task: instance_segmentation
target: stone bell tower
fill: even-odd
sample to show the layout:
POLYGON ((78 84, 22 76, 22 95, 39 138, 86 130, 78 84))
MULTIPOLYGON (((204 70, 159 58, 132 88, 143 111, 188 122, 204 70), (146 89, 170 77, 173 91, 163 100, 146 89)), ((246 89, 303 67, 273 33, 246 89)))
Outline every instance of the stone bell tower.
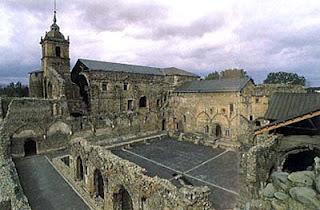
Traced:
POLYGON ((41 37, 42 53, 42 57, 41 62, 43 74, 43 96, 46 98, 52 98, 57 99, 62 98, 64 90, 61 89, 66 78, 69 79, 70 77, 70 69, 69 46, 69 36, 66 40, 64 36, 60 31, 58 24, 57 26, 56 10, 55 8, 54 13, 53 23, 51 26, 50 31, 46 33, 44 38, 41 37))

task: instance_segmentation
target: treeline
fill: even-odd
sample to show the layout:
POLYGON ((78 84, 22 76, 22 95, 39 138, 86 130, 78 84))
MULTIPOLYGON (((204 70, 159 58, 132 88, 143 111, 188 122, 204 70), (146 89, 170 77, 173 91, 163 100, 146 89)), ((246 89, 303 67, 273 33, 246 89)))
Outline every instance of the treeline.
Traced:
POLYGON ((13 83, 13 82, 8 85, 0 87, 0 96, 5 97, 28 97, 28 86, 24 85, 23 86, 21 82, 13 83))

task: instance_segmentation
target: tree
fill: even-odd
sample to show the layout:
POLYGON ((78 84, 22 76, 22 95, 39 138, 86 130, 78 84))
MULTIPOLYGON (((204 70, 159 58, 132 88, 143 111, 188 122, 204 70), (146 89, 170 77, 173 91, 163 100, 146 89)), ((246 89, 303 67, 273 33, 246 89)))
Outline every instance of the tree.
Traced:
POLYGON ((304 76, 299 76, 299 75, 295 73, 281 72, 271 72, 273 73, 269 73, 263 83, 266 84, 286 84, 301 85, 305 86, 306 82, 306 80, 304 76))
POLYGON ((209 80, 226 79, 243 78, 247 76, 247 72, 242 69, 238 69, 234 68, 236 69, 226 69, 220 72, 220 73, 216 71, 208 74, 205 78, 205 80, 209 80))
POLYGON ((216 80, 220 78, 220 76, 219 72, 215 71, 216 72, 209 73, 205 78, 205 80, 216 80))
POLYGON ((24 85, 21 84, 21 82, 14 83, 12 82, 8 85, 0 88, 0 96, 13 97, 27 97, 28 95, 28 87, 24 85))

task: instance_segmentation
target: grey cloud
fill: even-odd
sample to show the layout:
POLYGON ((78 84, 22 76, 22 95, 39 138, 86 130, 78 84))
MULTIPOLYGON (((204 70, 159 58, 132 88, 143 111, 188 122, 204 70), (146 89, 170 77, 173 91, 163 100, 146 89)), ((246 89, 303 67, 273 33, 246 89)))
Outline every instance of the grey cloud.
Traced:
POLYGON ((168 23, 160 23, 159 26, 156 26, 152 29, 151 36, 154 39, 163 39, 171 37, 181 37, 185 38, 196 37, 200 37, 204 35, 206 33, 216 30, 223 26, 225 24, 225 20, 222 14, 216 14, 214 15, 208 15, 198 19, 191 23, 185 26, 179 25, 175 25, 168 23))
POLYGON ((143 3, 138 4, 136 3, 127 3, 124 1, 120 1, 110 0, 112 1, 100 2, 99 1, 89 4, 80 4, 76 7, 83 10, 82 15, 82 20, 92 26, 98 31, 103 31, 107 30, 112 31, 121 31, 127 26, 131 24, 144 25, 152 25, 156 21, 160 19, 165 17, 167 13, 167 9, 162 6, 157 4, 143 3))

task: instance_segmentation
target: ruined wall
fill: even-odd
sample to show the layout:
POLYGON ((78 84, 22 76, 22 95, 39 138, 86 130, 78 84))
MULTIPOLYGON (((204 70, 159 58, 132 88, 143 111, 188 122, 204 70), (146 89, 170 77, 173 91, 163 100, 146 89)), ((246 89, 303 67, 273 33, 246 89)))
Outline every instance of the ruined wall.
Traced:
POLYGON ((29 96, 31 97, 42 98, 43 96, 43 72, 39 71, 40 72, 33 72, 29 74, 29 96))
POLYGON ((70 173, 74 180, 78 180, 77 184, 83 184, 88 193, 94 199, 97 206, 104 209, 112 209, 116 203, 116 195, 120 189, 127 191, 132 201, 132 208, 149 210, 158 209, 174 209, 178 210, 205 209, 212 209, 208 199, 209 189, 206 187, 184 187, 178 188, 166 180, 155 177, 152 178, 145 175, 145 170, 131 162, 120 158, 114 155, 109 151, 100 147, 95 147, 91 146, 84 140, 75 140, 72 145, 71 150, 71 154, 72 158, 70 166, 70 173), (104 186, 103 193, 103 198, 96 196, 97 187, 95 183, 94 173, 98 170, 102 173, 104 186), (83 180, 79 175, 79 162, 80 158, 83 166, 83 180))
POLYGON ((6 135, 9 136, 11 143, 11 151, 13 156, 24 156, 24 146, 26 141, 31 140, 35 141, 37 146, 37 152, 40 153, 55 149, 66 147, 69 141, 69 137, 72 132, 65 118, 69 115, 66 102, 64 101, 49 100, 29 98, 21 98, 19 99, 15 99, 10 103, 4 123, 4 130, 6 135))

